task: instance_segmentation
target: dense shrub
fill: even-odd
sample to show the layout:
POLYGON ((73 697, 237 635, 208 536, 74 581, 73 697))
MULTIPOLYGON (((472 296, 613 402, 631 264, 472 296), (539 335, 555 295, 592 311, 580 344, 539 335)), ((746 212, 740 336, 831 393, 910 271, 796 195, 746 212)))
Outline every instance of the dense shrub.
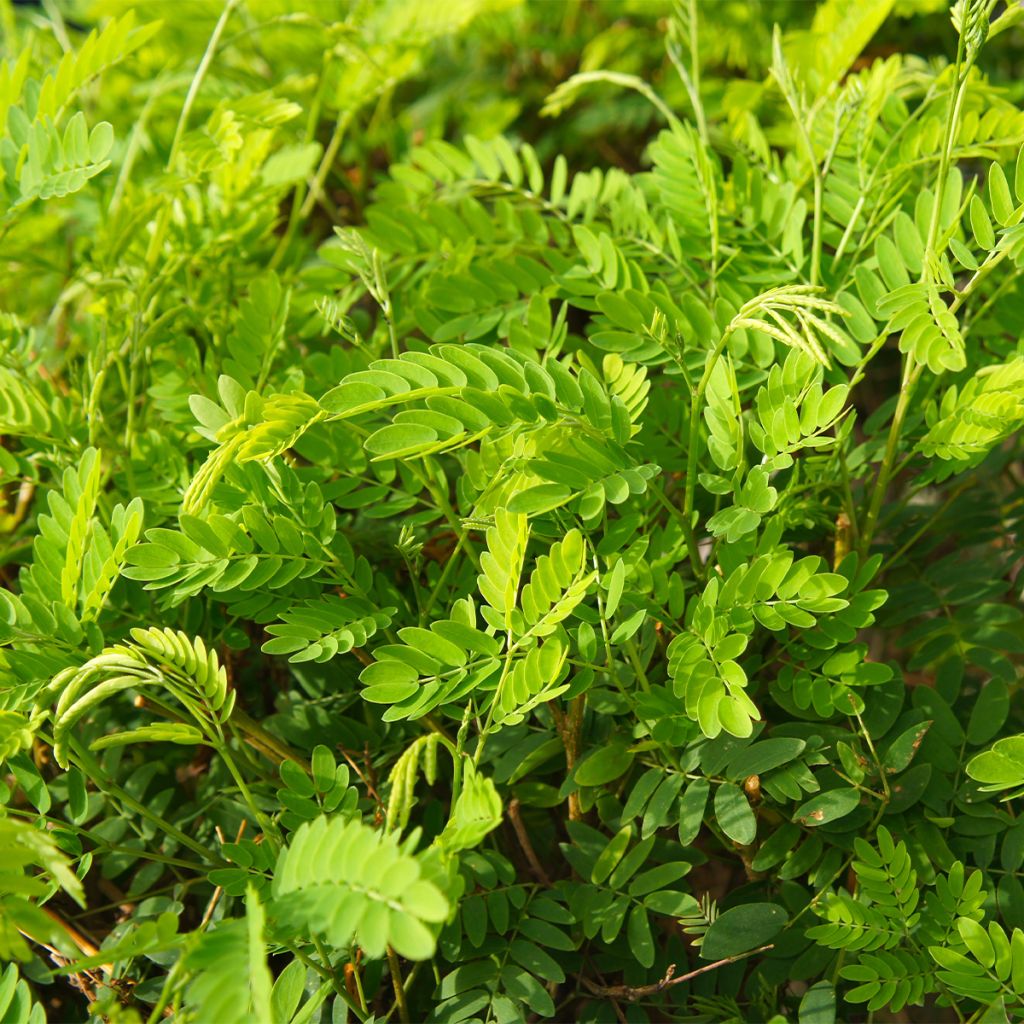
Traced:
POLYGON ((0 758, 0 1021, 662 1021, 1008 1020, 1024 1018, 1024 830, 1015 813, 1024 787, 1019 586, 1024 400, 1024 113, 1020 108, 1020 4, 902 0, 695 4, 400 0, 365 3, 2 4, 6 61, 0 68, 0 494, 0 758))

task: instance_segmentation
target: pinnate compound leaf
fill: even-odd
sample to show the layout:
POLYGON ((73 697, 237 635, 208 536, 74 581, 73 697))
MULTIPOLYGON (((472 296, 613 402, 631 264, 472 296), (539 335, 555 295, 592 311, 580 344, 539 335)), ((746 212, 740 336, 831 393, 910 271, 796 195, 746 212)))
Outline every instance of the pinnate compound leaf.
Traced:
POLYGON ((434 927, 447 918, 450 904, 444 892, 428 877, 423 856, 416 857, 400 848, 395 833, 379 833, 359 821, 321 816, 300 826, 278 860, 273 883, 274 909, 291 928, 308 928, 322 936, 333 948, 344 949, 354 941, 368 957, 381 958, 389 944, 408 959, 424 959, 432 954, 436 941, 434 927))

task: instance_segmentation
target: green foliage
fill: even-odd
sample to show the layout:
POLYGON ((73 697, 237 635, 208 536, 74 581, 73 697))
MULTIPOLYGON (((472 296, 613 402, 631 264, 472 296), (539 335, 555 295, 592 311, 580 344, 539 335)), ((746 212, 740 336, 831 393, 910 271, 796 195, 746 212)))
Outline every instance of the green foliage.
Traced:
POLYGON ((538 1020, 995 1021, 1024 1016, 1024 718, 1017 700, 1024 647, 1019 591, 1024 394, 1024 125, 1019 5, 928 0, 520 3, 515 0, 357 0, 343 4, 197 0, 183 7, 87 1, 0 6, 0 952, 0 1021, 412 1021, 501 1024, 538 1020))
POLYGON ((220 727, 230 718, 235 696, 228 693, 226 671, 219 664, 216 651, 207 651, 201 638, 191 640, 179 631, 135 628, 130 632, 135 643, 118 645, 108 648, 79 668, 66 669, 55 677, 49 689, 59 694, 53 714, 53 754, 62 768, 68 765, 68 749, 78 724, 113 694, 128 690, 146 691, 147 687, 165 690, 183 706, 200 728, 184 723, 163 723, 100 739, 92 744, 93 750, 151 738, 193 745, 208 735, 214 743, 222 734, 220 727))
POLYGON ((332 948, 345 949, 354 941, 370 957, 381 957, 389 946, 408 959, 419 960, 430 958, 436 942, 429 926, 444 921, 450 909, 444 893, 429 877, 433 866, 399 846, 393 836, 377 832, 357 820, 347 821, 320 817, 311 823, 303 823, 281 855, 274 871, 273 894, 276 908, 285 927, 309 928, 323 935, 332 948))
POLYGON ((10 963, 4 971, 0 981, 0 1013, 5 1024, 43 1024, 47 1018, 42 1004, 34 1001, 28 983, 20 977, 16 965, 10 963))
MULTIPOLYGON (((845 997, 854 1003, 866 1003, 868 1011, 890 1006, 898 1011, 909 1005, 921 1005, 932 992, 977 999, 988 1006, 1000 996, 999 987, 970 981, 983 972, 960 950, 981 950, 985 966, 994 966, 993 948, 980 922, 988 895, 984 891, 981 871, 965 877, 964 863, 956 860, 946 876, 938 876, 922 902, 918 878, 905 843, 895 843, 887 829, 879 826, 877 851, 858 836, 855 840, 857 893, 855 898, 842 891, 827 894, 817 911, 828 922, 808 930, 809 937, 832 948, 856 951, 856 961, 842 968, 841 976, 857 984, 845 997), (963 963, 967 965, 964 976, 958 978, 948 968, 963 963)), ((991 922, 988 931, 1000 937, 1007 956, 995 968, 1004 981, 1010 974, 1010 944, 998 924, 991 922)))
MULTIPOLYGON (((0 849, 3 855, 3 871, 0 875, 0 954, 6 960, 28 960, 31 954, 26 938, 39 942, 55 943, 67 951, 67 943, 41 905, 40 900, 59 888, 63 890, 80 905, 84 905, 84 891, 81 881, 72 871, 67 857, 44 831, 30 824, 6 816, 0 819, 0 849), (28 868, 40 868, 40 873, 28 872, 28 868)), ((17 975, 9 972, 4 975, 3 987, 14 989, 17 975)), ((23 998, 15 998, 15 1004, 23 1004, 23 998)))
POLYGON ((263 910, 253 890, 246 895, 246 918, 233 920, 201 936, 195 946, 187 952, 183 960, 185 967, 193 976, 187 990, 188 1004, 199 1019, 231 1021, 272 1020, 272 979, 265 960, 264 931, 265 919, 263 910))

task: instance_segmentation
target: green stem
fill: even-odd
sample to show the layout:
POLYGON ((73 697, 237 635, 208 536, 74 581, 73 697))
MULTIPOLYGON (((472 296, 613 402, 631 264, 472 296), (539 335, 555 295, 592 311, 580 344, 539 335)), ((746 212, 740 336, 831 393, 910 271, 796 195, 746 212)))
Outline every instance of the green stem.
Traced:
MULTIPOLYGON (((299 222, 303 219, 301 211, 306 197, 306 181, 305 177, 296 184, 293 194, 287 226, 271 258, 269 268, 275 271, 292 242, 297 231, 299 222)), ((309 111, 304 137, 306 144, 312 143, 319 119, 323 98, 328 78, 327 71, 333 51, 329 50, 324 53, 321 67, 320 82, 309 111)))
POLYGON ((402 1024, 410 1024, 411 1020, 398 956, 390 945, 387 948, 387 955, 392 982, 399 1013, 399 1017, 402 1024))
MULTIPOLYGON (((814 197, 813 228, 810 275, 810 283, 813 287, 818 285, 820 278, 820 273, 822 242, 823 187, 822 176, 815 164, 815 170, 813 178, 814 197)), ((813 160, 813 153, 810 158, 813 160)))
POLYGON ((700 67, 698 41, 698 25, 697 4, 696 0, 688 0, 689 10, 689 20, 690 72, 692 83, 691 101, 697 122, 699 134, 704 142, 708 144, 709 138, 704 109, 700 96, 700 67))
MULTIPOLYGON (((326 959, 325 964, 321 964, 304 952, 298 946, 287 943, 282 943, 298 960, 311 969, 332 986, 338 998, 342 1000, 359 1022, 366 1022, 367 1014, 365 1010, 360 1008, 351 997, 344 985, 339 979, 336 972, 330 964, 330 960, 326 959)), ((319 940, 314 940, 314 944, 318 950, 318 956, 327 957, 319 940)))
POLYGON ((648 481, 648 490, 665 509, 672 518, 675 519, 683 530, 685 536, 689 528, 687 523, 680 510, 671 503, 664 491, 654 480, 648 481))
POLYGON ((186 129, 190 113, 214 56, 221 37, 233 10, 240 0, 227 0, 208 42, 206 49, 188 90, 176 127, 166 167, 169 172, 173 167, 183 135, 186 129))
POLYGON ((147 1019, 147 1024, 157 1024, 171 1000, 174 987, 177 981, 176 975, 180 966, 184 963, 184 959, 179 959, 167 974, 164 984, 161 989, 158 999, 147 1019))
POLYGON ((336 158, 348 126, 352 118, 352 112, 347 110, 340 113, 336 121, 332 136, 317 171, 305 200, 301 205, 300 218, 305 219, 312 211, 313 207, 322 195, 326 178, 336 158))
POLYGON ((463 769, 462 760, 469 735, 469 729, 472 718, 472 702, 467 704, 456 740, 455 754, 453 756, 453 769, 452 792, 450 806, 455 807, 461 793, 463 769))
POLYGON ((641 687, 645 691, 650 691, 650 683, 647 677, 646 672, 642 664, 634 642, 631 638, 623 646, 634 672, 641 687))
POLYGON ((884 796, 883 808, 891 801, 891 792, 885 767, 877 752, 869 731, 865 725, 860 714, 855 712, 856 720, 877 768, 884 796))
POLYGON ((951 313, 956 313, 964 303, 994 268, 999 265, 1008 254, 1009 249, 1004 249, 995 253, 982 264, 960 291, 956 295, 949 308, 951 313))
POLYGON ((327 980, 310 997, 295 1016, 291 1018, 290 1024, 307 1024, 328 996, 334 989, 333 981, 327 980))
POLYGON ((214 748, 227 767, 235 782, 243 799, 264 833, 267 840, 274 849, 275 854, 281 849, 282 839, 280 832, 271 820, 258 806, 247 784, 241 774, 225 742, 221 742, 214 748))
MULTIPOLYGON (((912 352, 907 352, 905 358, 899 395, 890 428, 885 451, 874 486, 868 511, 860 541, 861 554, 866 554, 870 547, 880 511, 890 482, 900 442, 903 425, 915 386, 925 367, 917 363, 912 352)), ((965 45, 963 26, 959 38, 955 69, 955 98, 951 104, 946 123, 935 194, 927 235, 921 281, 925 280, 930 272, 941 215, 942 202, 949 166, 955 128, 958 122, 970 66, 963 68, 965 45)))
POLYGON ((267 731, 247 713, 236 705, 233 709, 228 723, 243 734, 245 739, 259 752, 272 759, 276 760, 278 764, 286 760, 294 761, 309 773, 311 769, 309 761, 295 753, 280 739, 267 731))
POLYGON ((860 550, 865 556, 870 548, 877 522, 891 477, 899 446, 903 424, 908 410, 913 389, 924 368, 922 364, 915 365, 909 352, 904 367, 899 396, 890 429, 885 451, 874 486, 870 503, 860 540, 860 550))
POLYGON ((957 487, 936 511, 930 514, 922 526, 914 532, 905 543, 885 560, 882 566, 882 571, 886 572, 904 556, 921 538, 930 529, 934 526, 939 518, 964 492, 972 486, 973 482, 967 482, 957 487))
POLYGON ((928 273, 930 258, 933 253, 941 215, 941 208, 952 148, 954 131, 958 122, 966 87, 967 76, 970 66, 965 69, 962 65, 965 46, 964 34, 962 30, 959 38, 955 69, 955 96, 948 115, 940 158, 936 190, 925 246, 925 265, 922 272, 922 278, 928 273))
POLYGON ((418 622, 421 626, 425 625, 432 609, 455 567, 458 562, 458 556, 464 547, 468 547, 467 534, 463 533, 459 537, 455 548, 447 560, 435 585, 432 589, 427 601, 421 608, 418 622))
POLYGON ((434 462, 425 456, 423 472, 414 463, 408 463, 414 474, 421 482, 436 504, 438 509, 458 539, 464 542, 465 553, 477 570, 482 571, 478 555, 469 543, 466 533, 459 518, 442 486, 435 486, 434 471, 434 462))
POLYGON ((212 861, 220 865, 224 863, 218 855, 154 812, 144 804, 133 797, 106 776, 98 761, 86 749, 78 739, 71 737, 69 745, 75 761, 97 787, 116 799, 131 810, 150 821, 169 836, 207 861, 212 861))
POLYGON ((369 1012, 361 975, 358 965, 353 964, 352 978, 357 994, 359 1005, 363 1012, 368 1014, 369 1012))
POLYGON ((693 516, 695 499, 701 403, 714 369, 730 337, 730 330, 726 329, 706 360, 704 371, 696 389, 692 392, 690 415, 683 517, 685 524, 687 545, 691 563, 695 573, 700 578, 703 574, 703 566, 695 536, 693 516))
MULTIPOLYGON (((813 238, 811 257, 810 283, 813 287, 818 285, 820 274, 822 207, 822 169, 817 162, 810 130, 805 120, 802 101, 798 96, 788 71, 783 65, 782 73, 776 70, 776 76, 794 121, 795 128, 810 168, 814 189, 813 238)), ((812 130, 816 112, 816 107, 808 111, 807 119, 812 130)))
MULTIPOLYGON (((169 173, 173 169, 192 108, 211 64, 221 37, 231 13, 240 0, 227 0, 209 40, 205 51, 191 83, 176 126, 165 169, 169 173)), ((156 265, 170 220, 172 204, 168 201, 164 201, 155 228, 148 245, 145 260, 147 271, 156 265)))
POLYGON ((166 87, 158 80, 151 89, 145 104, 136 118, 109 205, 109 212, 112 216, 119 208, 136 159, 141 149, 144 134, 153 106, 166 87))
POLYGON ((488 735, 492 726, 495 710, 500 704, 504 685, 512 667, 515 648, 511 630, 506 634, 506 650, 505 659, 501 675, 495 689, 473 758, 475 765, 480 763, 488 735))

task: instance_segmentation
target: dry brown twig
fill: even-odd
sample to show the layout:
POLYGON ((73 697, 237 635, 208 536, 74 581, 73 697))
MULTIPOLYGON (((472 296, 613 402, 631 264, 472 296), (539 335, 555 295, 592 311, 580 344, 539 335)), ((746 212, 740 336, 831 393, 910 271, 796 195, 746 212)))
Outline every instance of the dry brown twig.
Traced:
POLYGON ((507 813, 523 852, 532 870, 536 876, 545 886, 550 887, 552 883, 543 866, 539 860, 533 848, 520 814, 520 800, 516 798, 510 802, 507 813))
POLYGON ((610 986, 598 985, 582 975, 576 976, 592 994, 614 999, 618 998, 633 1001, 658 993, 672 986, 683 983, 708 972, 774 948, 774 944, 766 944, 758 948, 713 962, 683 975, 675 976, 676 964, 670 964, 664 977, 655 983, 638 987, 623 985, 610 986))

